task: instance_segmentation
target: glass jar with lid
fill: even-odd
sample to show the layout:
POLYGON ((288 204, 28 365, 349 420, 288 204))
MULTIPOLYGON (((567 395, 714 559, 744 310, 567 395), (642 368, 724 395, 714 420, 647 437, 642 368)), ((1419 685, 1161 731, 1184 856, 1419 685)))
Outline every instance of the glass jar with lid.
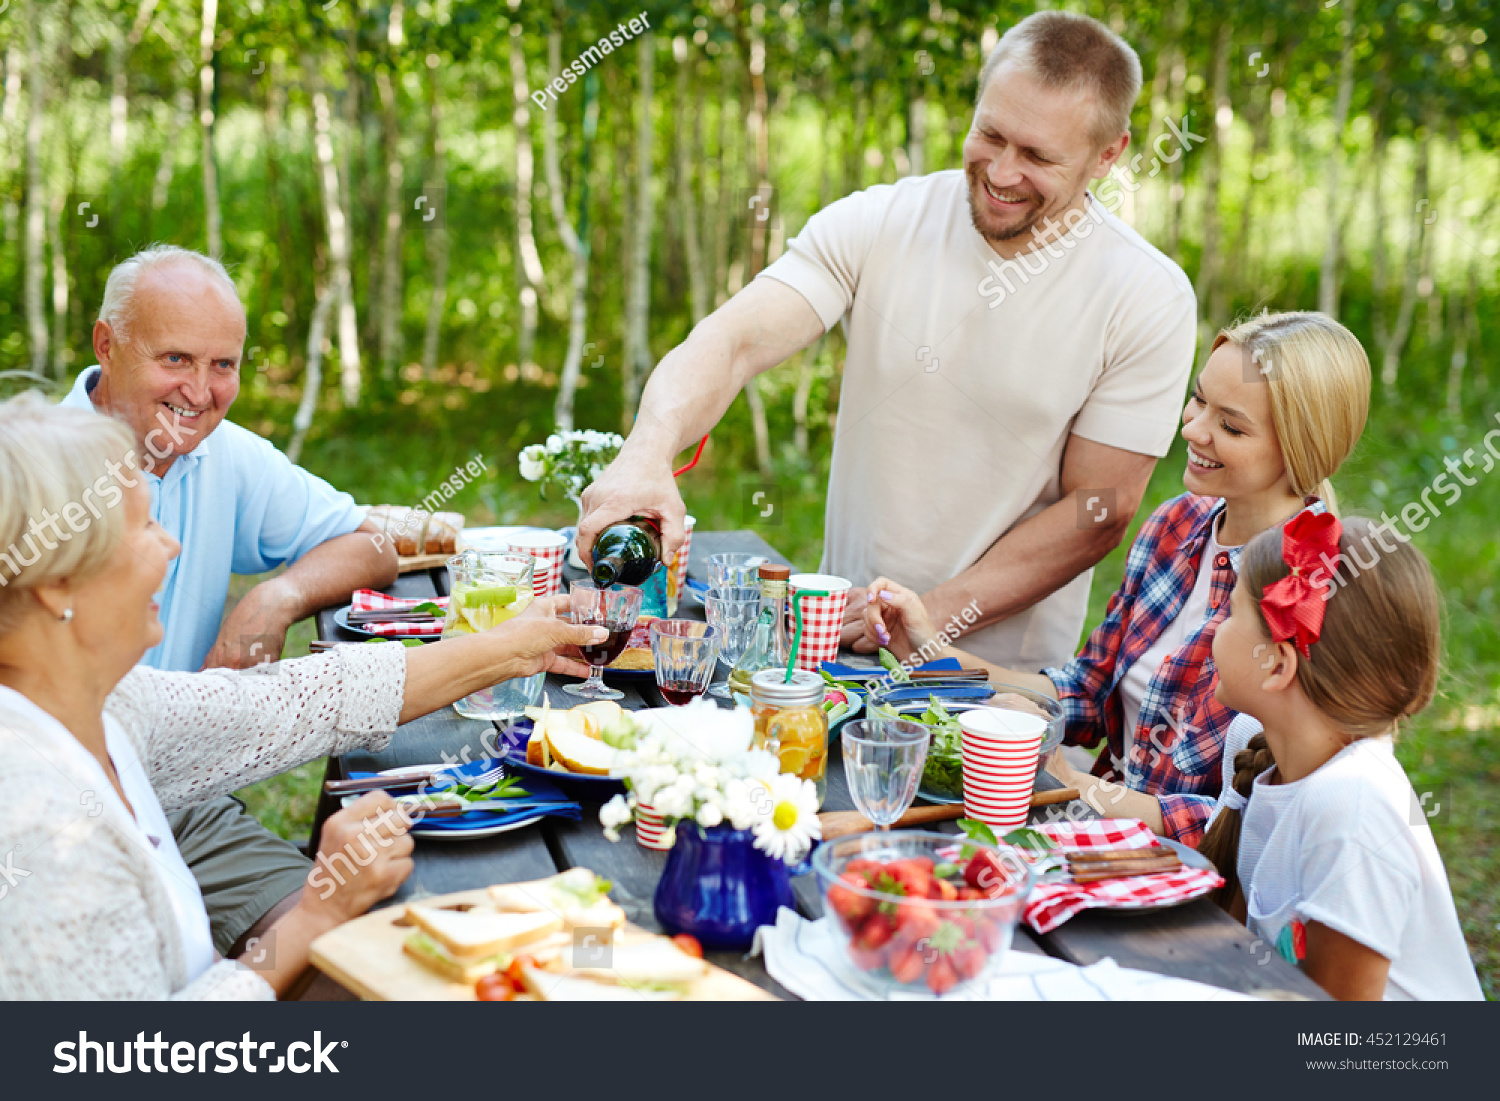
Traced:
POLYGON ((820 808, 825 797, 828 748, 828 721, 822 706, 824 683, 819 674, 796 669, 788 683, 784 669, 765 669, 751 677, 752 710, 755 722, 754 745, 777 754, 781 771, 814 781, 820 808))

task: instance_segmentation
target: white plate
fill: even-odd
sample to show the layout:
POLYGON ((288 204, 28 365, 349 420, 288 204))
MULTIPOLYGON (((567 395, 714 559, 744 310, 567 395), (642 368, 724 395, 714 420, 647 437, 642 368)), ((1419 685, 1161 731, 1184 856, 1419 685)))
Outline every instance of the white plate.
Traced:
POLYGON ((425 828, 419 824, 410 831, 412 835, 426 840, 447 841, 458 841, 485 838, 526 827, 542 820, 546 816, 539 814, 536 816, 511 823, 480 827, 466 830, 451 829, 445 830, 425 828))

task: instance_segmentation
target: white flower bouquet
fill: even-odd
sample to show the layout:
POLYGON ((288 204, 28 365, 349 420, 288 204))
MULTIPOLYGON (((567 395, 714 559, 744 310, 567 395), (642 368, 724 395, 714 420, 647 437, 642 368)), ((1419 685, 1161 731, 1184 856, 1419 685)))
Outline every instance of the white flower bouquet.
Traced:
POLYGON ((618 841, 620 827, 633 820, 639 807, 649 808, 673 825, 687 820, 706 830, 721 825, 754 832, 756 848, 791 865, 800 862, 820 834, 815 783, 779 771, 778 757, 766 750, 751 748, 754 728, 752 713, 743 707, 728 711, 701 697, 678 709, 651 712, 651 726, 618 761, 630 795, 617 795, 600 809, 600 821, 609 840, 618 841))
POLYGON ((570 430, 552 434, 544 444, 533 444, 522 449, 519 456, 519 469, 524 480, 541 483, 540 492, 545 500, 549 485, 577 504, 585 487, 597 478, 619 453, 624 440, 619 434, 585 430, 570 430))

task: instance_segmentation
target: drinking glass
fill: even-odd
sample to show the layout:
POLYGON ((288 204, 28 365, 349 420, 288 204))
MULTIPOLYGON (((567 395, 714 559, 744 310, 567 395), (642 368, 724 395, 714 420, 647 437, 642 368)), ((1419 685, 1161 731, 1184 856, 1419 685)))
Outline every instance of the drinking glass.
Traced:
POLYGON ((709 583, 711 591, 758 586, 758 568, 769 560, 765 556, 738 552, 709 555, 709 583))
POLYGON ((707 689, 716 665, 718 633, 714 627, 704 622, 682 619, 662 619, 651 623, 650 634, 657 686, 665 700, 673 706, 684 705, 707 689))
POLYGON ((861 720, 846 724, 841 733, 842 758, 849 791, 856 808, 874 824, 877 830, 889 830, 911 805, 916 795, 928 747, 929 731, 920 724, 905 720, 861 720))
MULTIPOLYGON (((524 611, 533 598, 533 559, 528 555, 468 550, 447 560, 450 597, 442 634, 445 639, 489 629, 524 611)), ((454 710, 462 716, 473 719, 510 721, 522 714, 527 707, 535 705, 541 693, 544 673, 528 677, 514 678, 476 692, 453 703, 454 710)))
POLYGON ((603 668, 618 657, 625 648, 638 617, 642 598, 642 589, 633 586, 617 585, 600 588, 591 580, 580 580, 572 584, 569 595, 573 621, 579 624, 604 627, 610 632, 603 642, 579 646, 582 657, 591 667, 590 677, 584 683, 564 686, 564 692, 590 699, 621 699, 624 694, 605 685, 602 680, 603 668))
MULTIPOLYGON (((744 654, 753 637, 760 610, 760 589, 753 587, 714 588, 705 598, 707 620, 718 632, 718 657, 732 669, 744 654)), ((727 680, 710 688, 710 695, 728 699, 731 695, 727 680)))

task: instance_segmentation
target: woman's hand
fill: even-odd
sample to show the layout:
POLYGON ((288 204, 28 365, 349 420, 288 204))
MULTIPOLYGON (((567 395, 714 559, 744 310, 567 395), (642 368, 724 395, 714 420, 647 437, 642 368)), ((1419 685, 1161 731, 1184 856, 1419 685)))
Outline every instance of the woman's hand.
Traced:
POLYGON ((261 976, 282 997, 292 990, 308 966, 311 943, 330 930, 367 912, 372 905, 392 895, 411 873, 413 843, 408 831, 411 822, 393 798, 383 791, 373 791, 328 818, 323 827, 318 856, 297 904, 264 934, 251 940, 237 961, 261 976))
POLYGON ((523 613, 494 629, 505 632, 505 642, 510 651, 507 658, 518 666, 510 676, 521 677, 544 671, 587 678, 591 670, 585 663, 558 651, 601 640, 608 635, 605 629, 597 626, 577 625, 557 616, 570 612, 570 600, 565 596, 539 598, 533 601, 523 613))
POLYGON ((336 925, 363 914, 375 903, 393 894, 411 873, 413 842, 408 831, 412 820, 388 793, 376 790, 330 816, 323 825, 317 858, 298 905, 336 925))
POLYGON ((910 661, 916 653, 932 643, 937 632, 918 593, 879 576, 866 589, 866 604, 864 615, 867 633, 874 636, 882 646, 890 650, 899 660, 910 661))

